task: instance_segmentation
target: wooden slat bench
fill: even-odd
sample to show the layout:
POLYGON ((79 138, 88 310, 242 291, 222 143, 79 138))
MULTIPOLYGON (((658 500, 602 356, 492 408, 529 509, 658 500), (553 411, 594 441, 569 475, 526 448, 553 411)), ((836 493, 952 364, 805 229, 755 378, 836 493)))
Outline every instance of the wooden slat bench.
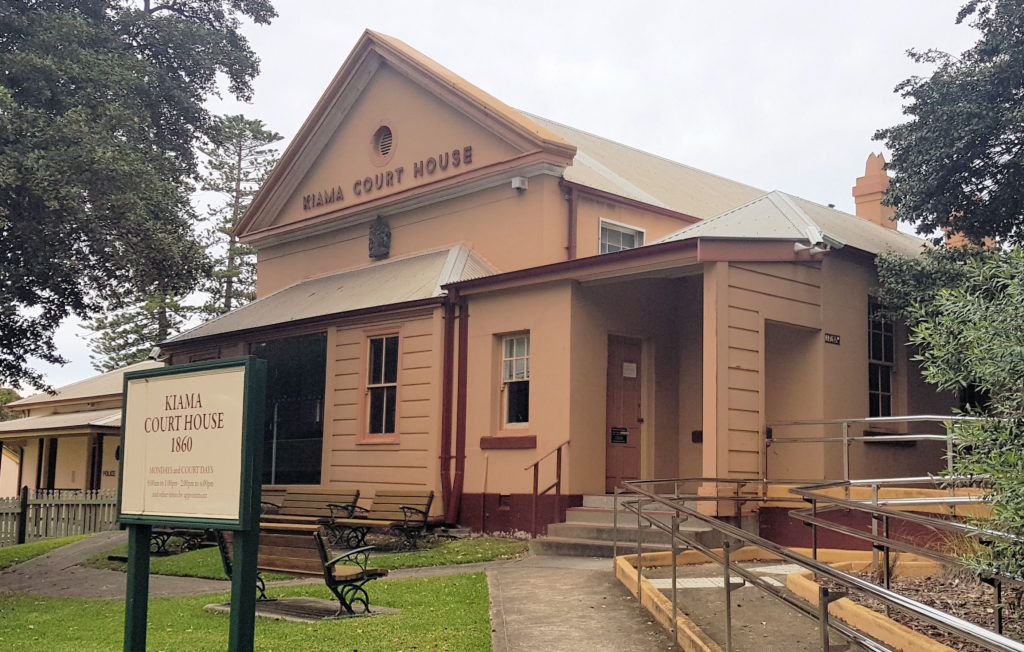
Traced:
POLYGON ((287 493, 287 487, 278 485, 263 485, 261 493, 261 511, 265 513, 271 513, 275 512, 279 509, 282 502, 287 493))
POLYGON ((339 542, 350 548, 358 548, 365 545, 365 537, 369 531, 374 530, 398 533, 404 537, 407 545, 412 549, 418 549, 418 541, 425 533, 427 520, 434 495, 434 491, 377 491, 369 509, 356 507, 352 518, 336 519, 332 525, 340 530, 338 537, 339 542))
MULTIPOLYGON (((273 504, 273 511, 265 511, 261 516, 261 523, 283 523, 313 525, 324 525, 327 531, 329 543, 336 544, 341 530, 333 525, 336 519, 349 518, 353 515, 360 492, 354 489, 295 489, 289 488, 277 504, 273 504)), ((268 501, 264 501, 264 506, 271 505, 268 501)))
MULTIPOLYGON (((257 568, 257 587, 260 601, 269 600, 262 573, 267 572, 295 575, 323 576, 326 585, 339 601, 339 610, 335 617, 355 614, 354 605, 362 604, 364 614, 370 611, 369 596, 364 587, 369 581, 388 575, 388 569, 373 568, 368 565, 369 556, 372 546, 365 546, 334 557, 329 554, 324 529, 319 525, 287 524, 264 524, 260 529, 257 568)), ((231 578, 232 562, 231 533, 218 531, 217 539, 225 572, 231 578)))

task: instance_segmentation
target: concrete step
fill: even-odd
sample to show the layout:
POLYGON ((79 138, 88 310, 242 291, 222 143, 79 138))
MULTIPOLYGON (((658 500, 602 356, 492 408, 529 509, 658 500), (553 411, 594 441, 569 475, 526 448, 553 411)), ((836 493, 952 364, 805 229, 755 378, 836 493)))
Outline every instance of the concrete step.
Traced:
MULTIPOLYGON (((583 502, 582 506, 587 508, 612 509, 616 502, 616 496, 613 494, 604 494, 600 495, 584 495, 582 498, 583 502)), ((620 494, 617 501, 620 503, 626 500, 635 500, 637 496, 634 494, 620 494)), ((694 509, 696 505, 696 501, 687 501, 685 505, 694 509)))
POLYGON ((655 528, 615 528, 605 525, 566 523, 555 523, 549 525, 547 530, 548 536, 559 538, 580 539, 599 541, 612 541, 617 539, 622 542, 636 542, 638 538, 643 542, 671 544, 668 533, 655 528))
MULTIPOLYGON (((616 539, 620 541, 636 542, 639 538, 640 542, 661 543, 670 545, 671 541, 668 532, 652 527, 648 528, 624 527, 615 528, 607 525, 582 523, 557 523, 548 525, 548 535, 553 537, 594 540, 601 541, 612 541, 616 539)), ((719 545, 721 537, 710 528, 692 529, 680 528, 680 532, 683 536, 694 539, 703 544, 719 545)))
MULTIPOLYGON (((619 510, 577 507, 568 509, 566 515, 566 522, 573 523, 587 523, 607 525, 635 526, 637 521, 636 513, 619 510)), ((644 511, 645 519, 649 517, 667 525, 671 523, 672 512, 652 512, 644 511)), ((706 529, 710 527, 697 519, 680 520, 680 529, 706 529)))
MULTIPOLYGON (((642 547, 645 552, 671 550, 671 542, 667 533, 653 528, 649 529, 622 528, 616 533, 613 528, 607 526, 578 524, 550 524, 548 528, 548 535, 531 540, 530 547, 532 552, 539 555, 548 554, 574 556, 612 556, 614 539, 618 539, 619 554, 630 554, 635 552, 637 537, 640 537, 642 547)), ((688 538, 694 539, 704 546, 715 548, 721 546, 721 535, 712 530, 682 533, 688 538)), ((681 541, 678 549, 686 549, 681 541)))
MULTIPOLYGON (((586 556, 609 557, 613 554, 613 541, 619 540, 619 554, 628 554, 636 551, 636 543, 639 539, 645 551, 671 550, 671 541, 668 533, 656 527, 636 527, 637 515, 622 508, 615 510, 615 495, 589 495, 583 497, 583 506, 567 509, 566 522, 548 525, 548 536, 535 538, 530 545, 533 554, 555 554, 573 556, 586 556), (617 521, 618 531, 613 525, 617 521)), ((718 547, 721 543, 721 536, 710 527, 696 518, 679 522, 680 533, 710 547, 718 547)), ((644 516, 669 526, 673 515, 671 511, 650 509, 644 511, 644 516)), ((686 506, 696 507, 694 503, 686 506)))
MULTIPOLYGON (((530 542, 530 550, 533 555, 556 555, 582 557, 605 557, 610 559, 613 555, 614 547, 612 541, 600 541, 581 539, 554 537, 540 537, 530 542)), ((655 552, 667 550, 671 551, 671 546, 659 544, 643 544, 643 552, 655 552)), ((636 547, 635 542, 631 545, 620 543, 618 547, 618 555, 635 553, 636 547)))

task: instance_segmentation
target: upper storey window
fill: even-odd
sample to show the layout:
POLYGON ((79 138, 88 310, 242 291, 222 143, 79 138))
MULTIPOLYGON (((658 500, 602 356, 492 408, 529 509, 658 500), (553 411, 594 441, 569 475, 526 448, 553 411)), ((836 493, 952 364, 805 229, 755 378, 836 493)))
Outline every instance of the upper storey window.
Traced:
POLYGON ((644 234, 643 230, 601 219, 600 230, 600 254, 612 253, 642 246, 644 242, 644 234))

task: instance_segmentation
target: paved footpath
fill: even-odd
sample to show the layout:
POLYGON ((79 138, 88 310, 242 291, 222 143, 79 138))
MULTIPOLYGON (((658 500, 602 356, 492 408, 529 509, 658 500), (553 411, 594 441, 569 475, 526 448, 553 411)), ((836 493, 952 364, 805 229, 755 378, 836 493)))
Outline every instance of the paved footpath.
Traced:
MULTIPOLYGON (((124 599, 126 587, 126 574, 118 571, 85 568, 77 565, 81 562, 127 541, 127 531, 112 531, 91 536, 0 572, 0 592, 22 592, 53 597, 70 597, 100 599, 124 599)), ((231 589, 228 581, 150 575, 150 597, 169 597, 226 591, 231 589)))
MULTIPOLYGON (((544 650, 548 652, 640 652, 674 649, 670 636, 662 629, 613 576, 611 560, 552 556, 530 556, 522 560, 391 571, 388 579, 398 579, 486 571, 491 597, 492 643, 494 652, 506 652, 544 650)), ((126 532, 106 532, 87 538, 0 572, 0 592, 23 592, 47 596, 101 599, 124 599, 126 578, 124 573, 79 567, 77 563, 126 541, 126 532)), ((228 581, 150 575, 150 597, 168 597, 229 591, 228 581)), ((321 580, 313 579, 270 584, 313 583, 321 580)))

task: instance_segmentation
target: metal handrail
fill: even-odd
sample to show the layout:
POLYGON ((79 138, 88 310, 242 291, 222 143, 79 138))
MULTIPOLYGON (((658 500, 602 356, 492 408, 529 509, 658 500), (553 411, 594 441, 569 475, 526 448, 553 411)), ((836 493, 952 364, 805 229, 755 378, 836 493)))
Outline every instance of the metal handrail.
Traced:
POLYGON ((785 437, 765 436, 761 450, 762 467, 761 472, 763 478, 768 478, 768 449, 777 444, 806 443, 842 443, 844 481, 850 481, 850 444, 855 441, 888 442, 942 441, 946 442, 947 471, 952 472, 954 457, 954 442, 957 438, 949 431, 945 435, 932 433, 859 436, 850 436, 850 426, 856 424, 862 425, 908 423, 945 423, 950 424, 981 420, 980 417, 953 415, 908 415, 900 416, 798 420, 773 422, 767 425, 768 431, 777 427, 802 427, 840 425, 842 429, 842 435, 838 437, 785 437))
POLYGON ((819 425, 840 425, 846 423, 900 423, 909 421, 936 422, 976 421, 982 418, 958 415, 906 415, 904 416, 870 417, 850 418, 807 420, 785 421, 775 422, 770 426, 819 425))
MULTIPOLYGON (((837 497, 821 491, 837 488, 841 483, 827 483, 790 489, 812 505, 809 509, 793 510, 789 514, 812 528, 812 542, 813 556, 817 559, 817 528, 821 527, 849 536, 870 542, 875 551, 881 550, 884 555, 882 567, 885 587, 890 588, 891 571, 890 556, 893 550, 908 552, 944 563, 962 566, 964 562, 960 558, 889 537, 890 521, 894 519, 917 524, 935 531, 951 532, 960 536, 976 538, 980 542, 997 539, 1021 544, 1024 538, 1015 534, 905 511, 890 509, 889 504, 904 505, 939 504, 949 506, 988 503, 984 496, 954 496, 953 492, 957 487, 964 488, 964 483, 974 486, 990 479, 985 475, 976 477, 966 476, 943 477, 942 482, 951 492, 951 496, 931 499, 879 499, 882 486, 898 484, 902 486, 927 482, 934 485, 936 480, 929 478, 915 478, 862 481, 856 481, 857 486, 871 484, 872 496, 871 501, 837 497), (871 533, 821 518, 820 514, 838 510, 866 513, 871 519, 871 533), (878 530, 880 524, 883 529, 882 535, 878 530)), ((979 579, 993 587, 996 631, 1001 634, 1003 630, 1002 586, 1007 583, 1024 584, 1024 578, 990 571, 978 572, 979 579)))
POLYGON ((531 464, 525 466, 523 470, 527 470, 531 468, 531 467, 535 467, 546 458, 555 453, 563 447, 569 445, 571 440, 565 440, 555 448, 551 450, 547 453, 543 455, 531 464))
POLYGON ((539 458, 533 463, 524 467, 524 471, 533 468, 533 483, 531 527, 531 535, 535 537, 539 534, 537 525, 539 496, 544 495, 554 488, 556 499, 556 514, 560 514, 562 465, 562 448, 570 446, 570 440, 566 440, 550 451, 539 458), (556 454, 555 481, 543 490, 538 492, 539 480, 539 464, 552 454, 556 454))
MULTIPOLYGON (((686 516, 700 520, 725 536, 759 548, 811 571, 878 600, 883 603, 992 650, 1024 652, 1023 644, 969 622, 900 595, 855 576, 845 573, 779 545, 681 504, 679 500, 695 500, 698 496, 677 494, 669 499, 645 488, 650 484, 664 484, 667 480, 654 481, 629 481, 625 483, 628 488, 639 495, 639 499, 623 503, 626 508, 637 513, 639 521, 645 504, 657 503, 686 516)), ((674 549, 678 539, 725 567, 726 573, 733 572, 747 579, 770 595, 795 608, 803 614, 820 620, 823 628, 832 627, 845 636, 872 649, 882 649, 861 634, 841 623, 827 622, 827 609, 819 609, 816 616, 811 608, 790 598, 750 572, 729 562, 727 554, 719 556, 704 545, 681 534, 675 526, 675 518, 671 529, 654 519, 647 519, 649 524, 670 533, 674 549)), ((694 482, 746 482, 733 478, 685 478, 672 481, 677 483, 694 482)), ((721 496, 717 500, 731 499, 762 502, 762 498, 721 496)), ((637 565, 642 566, 638 556, 637 565)), ((827 634, 822 639, 827 642, 827 634)))

